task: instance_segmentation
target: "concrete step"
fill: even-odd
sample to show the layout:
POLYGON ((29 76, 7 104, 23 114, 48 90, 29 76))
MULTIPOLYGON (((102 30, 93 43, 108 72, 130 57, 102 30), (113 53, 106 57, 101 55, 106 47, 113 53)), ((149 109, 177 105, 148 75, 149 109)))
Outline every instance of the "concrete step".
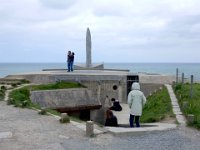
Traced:
POLYGON ((128 125, 129 123, 130 110, 128 104, 121 103, 120 105, 122 106, 122 111, 113 111, 113 114, 117 117, 118 121, 118 124, 124 125, 128 125))

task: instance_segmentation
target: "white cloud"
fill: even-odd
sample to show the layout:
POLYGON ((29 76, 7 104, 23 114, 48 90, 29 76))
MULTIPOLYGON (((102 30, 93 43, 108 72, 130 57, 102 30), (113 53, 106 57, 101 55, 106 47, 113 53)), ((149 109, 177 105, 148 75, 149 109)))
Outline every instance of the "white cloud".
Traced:
POLYGON ((48 8, 55 9, 65 9, 70 7, 77 1, 75 0, 58 0, 60 1, 56 0, 38 0, 42 3, 41 4, 48 8))
POLYGON ((160 61, 198 61, 200 60, 193 56, 195 52, 195 56, 199 55, 197 50, 200 48, 200 37, 199 33, 200 25, 200 9, 198 8, 200 4, 199 0, 148 0, 84 0, 30 0, 0 0, 0 51, 0 61, 4 62, 15 61, 48 61, 46 62, 55 61, 62 62, 65 58, 65 54, 68 49, 76 51, 76 58, 78 62, 85 61, 85 40, 86 28, 90 27, 92 37, 94 61, 122 61, 126 62, 137 61, 144 62, 153 61, 153 62, 160 61), (178 58, 170 55, 174 53, 176 55, 182 55, 178 58), (7 57, 14 53, 16 57, 7 57), (125 57, 121 58, 121 53, 125 53, 125 57), (35 56, 31 59, 24 59, 31 56, 35 56), (133 61, 132 57, 137 57, 133 61), (112 56, 114 52, 115 57, 112 56))

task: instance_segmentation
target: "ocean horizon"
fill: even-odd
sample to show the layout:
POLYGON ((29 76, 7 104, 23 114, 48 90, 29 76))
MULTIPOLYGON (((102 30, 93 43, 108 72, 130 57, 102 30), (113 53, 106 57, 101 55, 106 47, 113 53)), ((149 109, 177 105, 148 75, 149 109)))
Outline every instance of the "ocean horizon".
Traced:
MULTIPOLYGON (((144 62, 146 63, 103 63, 105 69, 115 69, 130 70, 130 72, 135 73, 142 73, 159 74, 172 75, 176 75, 176 69, 178 68, 180 77, 182 73, 184 73, 186 78, 188 78, 192 75, 194 76, 194 80, 199 81, 200 81, 200 63, 148 63, 144 62)), ((51 62, 53 63, 0 63, 0 77, 2 78, 13 74, 29 72, 37 71, 41 71, 43 69, 67 69, 67 64, 65 63, 55 63, 51 62)))

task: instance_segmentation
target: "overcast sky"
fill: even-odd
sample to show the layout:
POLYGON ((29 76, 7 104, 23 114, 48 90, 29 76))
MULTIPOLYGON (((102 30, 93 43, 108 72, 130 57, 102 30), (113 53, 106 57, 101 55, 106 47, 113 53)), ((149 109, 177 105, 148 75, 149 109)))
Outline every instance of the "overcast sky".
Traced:
POLYGON ((200 0, 0 0, 0 62, 66 62, 66 54, 68 50, 75 51, 75 62, 85 62, 86 52, 86 28, 90 28, 92 39, 92 61, 95 62, 200 62, 200 0))

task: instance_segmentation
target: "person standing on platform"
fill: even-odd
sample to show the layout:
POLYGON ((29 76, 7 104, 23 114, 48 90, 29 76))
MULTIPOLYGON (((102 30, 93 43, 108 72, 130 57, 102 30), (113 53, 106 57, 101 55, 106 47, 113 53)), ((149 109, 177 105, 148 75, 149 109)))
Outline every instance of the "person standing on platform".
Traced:
POLYGON ((132 85, 132 91, 129 92, 128 97, 128 103, 130 110, 130 116, 129 120, 130 124, 130 127, 134 127, 134 120, 135 118, 136 127, 140 127, 140 125, 139 121, 141 114, 142 116, 142 112, 143 106, 144 106, 146 102, 146 98, 143 93, 143 92, 140 91, 140 87, 139 83, 135 82, 132 85))
POLYGON ((69 73, 71 69, 71 51, 68 51, 67 58, 67 67, 69 73))
POLYGON ((74 57, 75 53, 73 51, 70 57, 70 69, 73 73, 74 67, 74 57))

